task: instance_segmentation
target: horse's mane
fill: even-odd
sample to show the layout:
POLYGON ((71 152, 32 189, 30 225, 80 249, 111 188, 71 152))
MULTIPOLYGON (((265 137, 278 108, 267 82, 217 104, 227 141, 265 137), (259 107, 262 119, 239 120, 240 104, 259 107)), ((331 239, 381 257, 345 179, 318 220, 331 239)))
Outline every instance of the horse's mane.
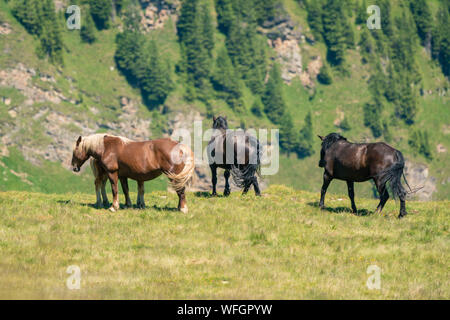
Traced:
POLYGON ((322 146, 323 150, 326 150, 331 147, 331 145, 340 140, 348 141, 347 140, 347 139, 339 134, 337 133, 330 133, 324 138, 322 142, 322 146))
MULTIPOLYGON (((118 138, 122 140, 122 142, 126 144, 133 141, 133 140, 120 136, 116 136, 104 133, 100 133, 98 134, 93 134, 82 138, 81 143, 80 141, 79 147, 86 152, 90 150, 100 154, 103 152, 104 148, 104 138, 107 134, 109 136, 118 138)), ((75 144, 74 151, 77 146, 75 144)))
POLYGON ((228 129, 228 126, 226 118, 219 116, 214 121, 213 125, 213 129, 228 129))

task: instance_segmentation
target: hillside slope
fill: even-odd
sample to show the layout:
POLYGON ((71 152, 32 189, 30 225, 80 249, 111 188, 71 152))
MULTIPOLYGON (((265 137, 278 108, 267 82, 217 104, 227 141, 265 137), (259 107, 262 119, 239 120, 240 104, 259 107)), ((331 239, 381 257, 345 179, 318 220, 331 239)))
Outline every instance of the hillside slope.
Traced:
MULTIPOLYGON (((244 84, 242 97, 246 111, 239 113, 233 111, 224 99, 214 96, 206 105, 202 100, 187 100, 185 76, 176 71, 182 57, 176 31, 176 23, 181 7, 180 1, 140 1, 143 18, 141 22, 145 38, 154 40, 160 54, 170 67, 174 87, 162 106, 150 107, 143 100, 140 90, 128 81, 118 69, 114 57, 116 49, 115 38, 123 28, 123 18, 119 13, 113 17, 109 30, 95 30, 97 41, 91 44, 82 42, 78 30, 71 31, 61 27, 64 44, 64 66, 58 66, 38 57, 35 50, 40 40, 28 33, 11 12, 13 1, 0 0, 0 22, 2 32, 0 36, 0 158, 1 190, 28 190, 48 192, 65 192, 72 190, 91 192, 92 182, 88 172, 81 179, 64 170, 68 163, 72 145, 78 135, 99 132, 110 132, 138 139, 148 139, 170 134, 175 127, 192 128, 192 121, 204 118, 203 128, 210 127, 210 114, 227 114, 231 127, 278 128, 266 115, 256 116, 250 109, 258 97, 244 84)), ((323 40, 315 38, 307 22, 307 11, 304 1, 282 0, 280 13, 275 20, 258 28, 258 36, 266 39, 267 63, 270 68, 275 61, 281 65, 283 81, 282 92, 294 126, 298 131, 304 125, 306 114, 311 113, 313 133, 323 135, 334 131, 343 133, 351 142, 385 140, 384 136, 374 138, 370 129, 364 126, 363 105, 372 99, 367 80, 374 74, 373 68, 363 63, 359 43, 363 27, 355 24, 355 12, 349 17, 350 27, 355 36, 355 47, 346 50, 348 65, 347 75, 330 67, 333 82, 329 85, 320 84, 316 78, 321 65, 326 61, 327 48, 323 40), (350 125, 348 130, 343 131, 341 124, 344 118, 350 125)), ((390 143, 404 153, 408 161, 407 177, 415 187, 425 186, 421 199, 447 199, 450 193, 447 187, 450 175, 448 151, 450 147, 448 81, 420 43, 416 40, 414 57, 421 77, 420 88, 421 95, 417 92, 417 113, 413 126, 398 122, 390 127, 392 138, 390 143), (419 129, 428 133, 433 159, 429 160, 412 149, 408 141, 413 131, 419 129)), ((316 166, 321 142, 317 139, 312 141, 315 153, 300 160, 294 153, 282 155, 279 174, 265 178, 266 182, 282 184, 314 192, 320 188, 322 171, 316 166)), ((213 55, 214 59, 225 45, 225 35, 215 27, 213 55)), ((373 193, 371 183, 356 186, 356 194, 371 197, 373 193)), ((393 16, 409 11, 403 1, 392 1, 393 16)), ((213 25, 217 26, 216 2, 204 0, 211 12, 213 25)), ((65 22, 61 9, 65 8, 66 2, 57 0, 58 22, 63 27, 65 22)), ((150 184, 152 189, 166 189, 166 181, 162 178, 150 184)), ((330 192, 339 192, 345 184, 334 182, 330 188, 330 192)), ((440 1, 429 1, 432 14, 436 14, 440 1)), ((388 103, 383 115, 386 119, 393 111, 393 107, 388 103)), ((206 168, 199 168, 199 175, 208 176, 206 168)), ((361 1, 348 1, 357 5, 361 1)))
POLYGON ((0 298, 43 299, 345 299, 450 299, 448 270, 449 252, 449 202, 407 202, 408 216, 401 220, 397 219, 398 203, 388 201, 383 215, 371 214, 376 206, 377 200, 356 199, 360 215, 350 214, 348 197, 329 195, 326 202, 327 209, 322 211, 317 208, 318 194, 295 190, 282 186, 270 186, 261 199, 251 195, 242 197, 234 192, 230 197, 208 198, 202 193, 187 193, 190 213, 186 215, 174 210, 177 203, 176 195, 161 191, 146 194, 147 210, 134 209, 120 210, 113 214, 105 209, 98 210, 92 207, 96 197, 79 193, 55 195, 25 192, 0 192, 0 298), (80 290, 67 290, 66 282, 70 275, 66 271, 69 266, 79 266, 81 274, 80 290), (369 290, 366 285, 369 275, 366 271, 371 264, 381 269, 380 290, 369 290))

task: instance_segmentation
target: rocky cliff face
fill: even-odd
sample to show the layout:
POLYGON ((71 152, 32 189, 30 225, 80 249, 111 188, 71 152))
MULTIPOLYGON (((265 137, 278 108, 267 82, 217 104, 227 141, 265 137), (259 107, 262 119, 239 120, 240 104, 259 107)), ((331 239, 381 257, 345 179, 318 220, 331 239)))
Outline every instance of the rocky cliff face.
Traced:
MULTIPOLYGON (((12 69, 0 70, 0 86, 15 89, 24 97, 24 101, 13 105, 9 96, 0 97, 8 109, 9 121, 2 122, 0 129, 3 147, 13 146, 21 150, 27 160, 37 165, 40 163, 39 158, 62 163, 67 166, 70 159, 72 145, 78 135, 88 135, 99 131, 100 129, 127 136, 133 139, 146 139, 150 137, 150 128, 151 119, 144 119, 137 114, 137 103, 125 97, 120 98, 121 107, 123 111, 116 121, 102 122, 93 121, 87 114, 79 113, 72 115, 62 112, 52 106, 59 106, 63 101, 74 105, 79 103, 77 99, 64 96, 58 88, 53 77, 45 74, 38 74, 33 68, 29 68, 20 63, 12 69), (42 132, 30 131, 32 124, 40 125, 42 132), (47 85, 40 86, 33 82, 32 78, 38 78, 47 85)), ((96 113, 95 108, 90 111, 96 113)))
POLYGON ((305 42, 305 37, 302 32, 302 28, 292 20, 288 14, 284 12, 276 17, 276 19, 264 22, 262 26, 259 28, 259 32, 263 34, 267 37, 269 46, 273 48, 276 53, 275 61, 280 64, 282 71, 282 78, 286 83, 290 84, 295 77, 299 78, 303 86, 310 88, 314 87, 314 82, 319 72, 322 65, 322 61, 319 56, 314 56, 305 68, 303 64, 304 59, 301 44, 305 42))

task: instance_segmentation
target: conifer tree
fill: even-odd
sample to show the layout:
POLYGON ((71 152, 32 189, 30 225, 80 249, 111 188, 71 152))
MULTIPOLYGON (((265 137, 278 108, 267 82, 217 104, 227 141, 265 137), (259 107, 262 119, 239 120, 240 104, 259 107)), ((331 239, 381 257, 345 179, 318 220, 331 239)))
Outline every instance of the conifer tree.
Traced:
POLYGON ((41 7, 38 0, 18 0, 13 4, 12 13, 17 19, 25 28, 30 34, 39 35, 41 30, 40 18, 41 14, 41 7))
POLYGON ((413 15, 415 23, 417 28, 417 32, 422 42, 422 44, 426 46, 429 45, 429 41, 431 40, 432 18, 429 7, 428 6, 426 0, 415 0, 410 2, 410 9, 413 15))
MULTIPOLYGON (((274 17, 276 12, 277 0, 253 0, 253 6, 256 10, 255 11, 256 17, 255 17, 258 24, 262 24, 265 21, 270 20, 274 17)), ((242 1, 250 2, 251 1, 245 0, 242 1)))
POLYGON ((40 45, 37 51, 42 55, 48 55, 51 62, 62 65, 63 63, 63 44, 61 32, 58 19, 56 17, 54 4, 52 0, 44 0, 41 4, 41 14, 40 18, 41 30, 39 35, 40 41, 40 45))
POLYGON ((327 1, 323 8, 323 34, 327 47, 327 60, 333 65, 340 66, 344 63, 345 59, 346 40, 345 29, 348 24, 344 21, 345 17, 342 11, 341 1, 337 0, 327 0, 327 1))
POLYGON ((320 0, 310 0, 306 3, 307 15, 307 20, 310 27, 314 35, 317 39, 321 39, 323 31, 322 20, 322 1, 320 0))
POLYGON ((262 101, 264 105, 264 110, 267 116, 272 122, 276 124, 280 124, 286 109, 286 105, 284 99, 282 89, 282 82, 279 68, 276 63, 272 68, 270 72, 269 78, 267 82, 264 94, 262 97, 262 101))
MULTIPOLYGON (((144 68, 144 72, 139 77, 140 87, 147 101, 152 105, 158 105, 163 103, 173 87, 168 66, 164 65, 159 55, 155 42, 151 41, 149 46, 148 61, 144 68)), ((145 56, 139 58, 145 61, 145 56)))
POLYGON ((368 6, 367 5, 366 0, 362 0, 357 8, 357 12, 355 22, 358 25, 365 24, 368 18, 367 9, 368 6))
POLYGON ((299 137, 295 129, 292 121, 292 117, 288 113, 284 113, 279 122, 280 127, 279 130, 279 141, 281 149, 289 155, 291 151, 292 152, 296 152, 296 148, 298 147, 298 139, 299 137))
POLYGON ((226 35, 228 35, 232 24, 234 23, 235 16, 232 3, 233 3, 233 0, 216 0, 215 2, 215 6, 217 14, 218 28, 220 31, 226 35))
POLYGON ((393 28, 391 18, 391 4, 389 0, 382 0, 380 3, 380 12, 382 12, 381 17, 380 15, 381 24, 381 28, 383 32, 387 37, 391 37, 393 34, 393 28))
POLYGON ((313 144, 313 132, 312 117, 311 112, 308 112, 308 113, 305 118, 304 124, 302 128, 299 133, 298 142, 298 146, 296 151, 299 158, 304 158, 309 156, 313 154, 314 153, 313 144))
POLYGON ((440 63, 443 72, 448 78, 450 75, 450 27, 449 8, 447 3, 443 1, 440 6, 436 15, 436 21, 432 31, 431 52, 432 58, 436 60, 440 63))
POLYGON ((198 4, 198 0, 189 0, 183 2, 179 18, 177 24, 178 35, 181 46, 182 56, 182 68, 186 73, 188 82, 192 85, 187 92, 191 97, 188 98, 192 100, 198 98, 207 102, 211 89, 210 77, 211 61, 211 55, 209 49, 212 49, 213 45, 212 32, 208 35, 205 35, 205 30, 210 29, 210 18, 206 18, 205 15, 209 15, 209 10, 203 10, 203 16, 201 13, 202 11, 198 4))
POLYGON ((198 4, 199 0, 183 0, 182 5, 176 27, 177 27, 177 34, 179 38, 180 43, 184 43, 188 41, 187 37, 192 36, 195 31, 196 26, 195 25, 195 19, 197 12, 198 4))
POLYGON ((225 100, 233 110, 239 112, 243 111, 242 92, 241 93, 240 83, 239 79, 235 72, 231 61, 228 55, 226 48, 222 48, 219 52, 216 62, 215 70, 213 76, 213 80, 215 89, 220 92, 219 96, 225 99, 225 100))
POLYGON ((366 103, 363 107, 363 111, 364 125, 369 128, 370 128, 374 137, 377 138, 381 136, 383 130, 381 122, 381 108, 382 108, 380 103, 370 104, 371 103, 366 103))
POLYGON ((256 116, 260 118, 261 117, 263 116, 263 107, 261 102, 260 99, 256 99, 253 104, 251 108, 251 112, 256 116))
POLYGON ((116 45, 115 60, 120 71, 121 70, 131 83, 137 84, 137 80, 138 81, 136 64, 140 58, 139 54, 142 53, 143 39, 140 33, 136 31, 128 29, 125 29, 123 33, 118 33, 116 37, 116 45))
POLYGON ((92 17, 96 25, 99 30, 106 29, 108 29, 110 25, 110 18, 112 10, 112 4, 111 0, 90 0, 90 9, 92 17))
POLYGON ((362 58, 362 62, 365 64, 371 62, 372 62, 375 51, 375 47, 372 40, 371 36, 367 28, 362 28, 359 45, 362 58))
POLYGON ((320 69, 320 71, 318 75, 317 76, 318 81, 323 84, 328 85, 329 85, 332 83, 332 79, 330 73, 330 72, 326 64, 324 63, 320 69))
POLYGON ((201 13, 201 24, 202 22, 201 30, 203 38, 203 45, 207 50, 210 57, 212 57, 212 51, 214 47, 214 29, 212 23, 211 16, 209 11, 209 7, 205 5, 202 5, 200 15, 201 13))
POLYGON ((95 25, 91 15, 87 13, 83 16, 85 17, 81 27, 80 34, 82 41, 90 44, 96 41, 95 30, 95 25))

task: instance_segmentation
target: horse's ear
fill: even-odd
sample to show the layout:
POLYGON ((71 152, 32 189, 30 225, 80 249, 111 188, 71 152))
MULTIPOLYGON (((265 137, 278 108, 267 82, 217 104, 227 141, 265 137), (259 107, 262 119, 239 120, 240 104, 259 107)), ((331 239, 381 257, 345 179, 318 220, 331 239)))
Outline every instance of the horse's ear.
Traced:
POLYGON ((324 138, 324 137, 319 135, 318 134, 319 140, 320 138, 323 142, 324 138))
POLYGON ((215 117, 217 116, 213 116, 213 121, 215 122, 217 118, 215 117))
POLYGON ((76 143, 77 147, 81 142, 82 138, 80 135, 76 143))

